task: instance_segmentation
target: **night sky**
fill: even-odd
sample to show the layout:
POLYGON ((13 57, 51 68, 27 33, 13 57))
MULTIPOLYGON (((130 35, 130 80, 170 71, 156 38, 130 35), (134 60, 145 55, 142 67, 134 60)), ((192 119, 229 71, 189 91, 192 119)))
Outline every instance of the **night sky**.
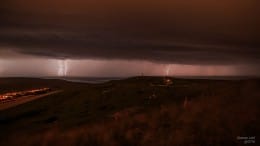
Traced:
POLYGON ((203 75, 260 75, 259 10, 258 0, 163 0, 157 1, 151 0, 38 0, 0 0, 0 76, 119 76, 152 75, 188 75, 192 76, 203 75))

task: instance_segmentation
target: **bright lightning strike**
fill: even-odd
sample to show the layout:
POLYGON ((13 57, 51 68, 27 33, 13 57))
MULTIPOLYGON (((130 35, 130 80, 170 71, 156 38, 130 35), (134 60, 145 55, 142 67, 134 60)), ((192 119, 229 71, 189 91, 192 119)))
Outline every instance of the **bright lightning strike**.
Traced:
POLYGON ((166 68, 165 72, 167 77, 168 76, 169 76, 171 70, 171 66, 169 64, 166 68))
POLYGON ((65 60, 59 60, 58 63, 58 76, 67 76, 67 69, 68 71, 67 61, 65 60))
POLYGON ((1 66, 3 66, 1 62, 1 59, 0 61, 0 74, 3 70, 3 67, 1 66))

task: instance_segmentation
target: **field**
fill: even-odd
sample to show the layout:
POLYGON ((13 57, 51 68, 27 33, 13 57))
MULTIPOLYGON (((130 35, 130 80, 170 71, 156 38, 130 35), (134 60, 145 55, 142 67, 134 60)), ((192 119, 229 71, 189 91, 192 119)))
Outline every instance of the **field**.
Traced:
POLYGON ((51 79, 21 78, 0 78, 0 93, 38 88, 48 87, 57 90, 62 90, 62 92, 32 101, 6 110, 0 111, 0 145, 3 146, 19 145, 32 146, 80 145, 85 146, 154 146, 191 145, 195 146, 200 145, 243 145, 247 143, 250 145, 259 143, 257 138, 259 137, 260 125, 259 114, 260 116, 260 79, 232 80, 181 79, 173 78, 166 78, 172 81, 172 84, 165 83, 164 77, 134 77, 129 79, 111 81, 104 83, 97 84, 75 83, 51 79), (242 140, 240 137, 247 137, 252 139, 242 140))

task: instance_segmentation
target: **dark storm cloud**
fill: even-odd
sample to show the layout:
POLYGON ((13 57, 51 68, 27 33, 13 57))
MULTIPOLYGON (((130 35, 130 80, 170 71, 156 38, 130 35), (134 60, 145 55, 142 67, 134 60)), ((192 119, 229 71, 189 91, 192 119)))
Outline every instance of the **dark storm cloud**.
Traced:
POLYGON ((1 2, 0 11, 0 49, 10 49, 22 53, 55 58, 73 58, 124 59, 145 60, 171 63, 194 64, 260 64, 259 38, 257 9, 256 4, 257 0, 221 0, 217 1, 199 0, 192 0, 188 2, 184 2, 179 0, 166 0, 158 2, 144 0, 140 1, 128 1, 121 2, 117 0, 108 1, 74 0, 75 1, 41 0, 12 0, 1 2))

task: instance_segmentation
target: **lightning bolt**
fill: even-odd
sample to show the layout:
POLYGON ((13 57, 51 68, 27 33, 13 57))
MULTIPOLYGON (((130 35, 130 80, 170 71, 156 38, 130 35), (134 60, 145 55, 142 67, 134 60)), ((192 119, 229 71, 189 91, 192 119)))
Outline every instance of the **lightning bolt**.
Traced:
POLYGON ((0 61, 0 74, 3 70, 3 67, 1 66, 3 66, 1 62, 1 59, 0 61))
POLYGON ((165 72, 166 76, 169 76, 171 70, 171 66, 169 65, 167 65, 166 68, 165 72))
POLYGON ((67 62, 67 60, 59 60, 58 63, 58 76, 67 76, 68 67, 67 62))
POLYGON ((67 76, 68 68, 67 60, 63 60, 64 72, 64 76, 67 76))

